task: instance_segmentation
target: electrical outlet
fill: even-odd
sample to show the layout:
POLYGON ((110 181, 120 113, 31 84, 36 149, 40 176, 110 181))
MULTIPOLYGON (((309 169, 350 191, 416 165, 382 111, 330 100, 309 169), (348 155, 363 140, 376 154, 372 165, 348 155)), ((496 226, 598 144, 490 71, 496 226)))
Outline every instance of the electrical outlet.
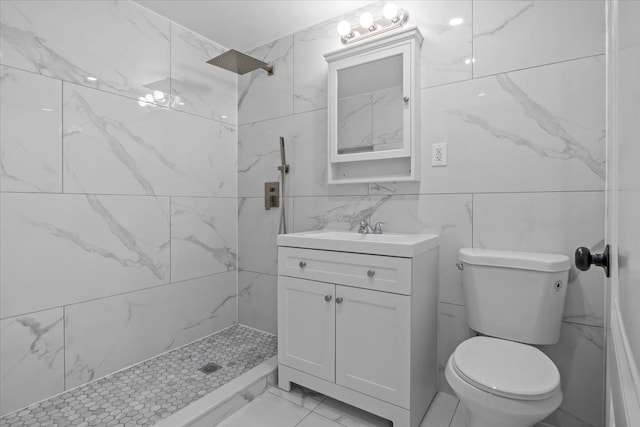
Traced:
POLYGON ((432 146, 432 166, 447 166, 447 143, 433 143, 432 146))

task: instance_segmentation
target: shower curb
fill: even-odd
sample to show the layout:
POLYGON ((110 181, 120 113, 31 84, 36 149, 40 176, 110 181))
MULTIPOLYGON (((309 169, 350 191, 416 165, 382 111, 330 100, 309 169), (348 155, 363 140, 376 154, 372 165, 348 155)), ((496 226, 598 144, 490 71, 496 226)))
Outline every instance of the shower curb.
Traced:
POLYGON ((226 384, 211 392, 170 416, 157 423, 155 427, 208 427, 217 425, 262 394, 277 381, 277 355, 272 357, 234 379, 226 384))

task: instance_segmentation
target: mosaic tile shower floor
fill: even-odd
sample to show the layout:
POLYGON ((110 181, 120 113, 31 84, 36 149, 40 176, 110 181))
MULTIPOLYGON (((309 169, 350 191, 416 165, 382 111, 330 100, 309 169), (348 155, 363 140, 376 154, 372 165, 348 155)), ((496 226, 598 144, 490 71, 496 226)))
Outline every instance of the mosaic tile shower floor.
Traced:
POLYGON ((277 354, 277 337, 238 325, 225 330, 127 369, 4 416, 0 418, 0 427, 33 426, 81 426, 117 427, 142 426, 151 426, 273 356, 277 354), (210 363, 218 364, 221 368, 210 374, 203 373, 199 369, 210 363))

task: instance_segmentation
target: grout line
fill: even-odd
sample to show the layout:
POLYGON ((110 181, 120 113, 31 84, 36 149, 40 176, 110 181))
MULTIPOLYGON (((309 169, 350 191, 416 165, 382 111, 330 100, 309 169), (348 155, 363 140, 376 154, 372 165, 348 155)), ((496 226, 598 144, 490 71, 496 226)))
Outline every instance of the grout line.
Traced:
POLYGON ((475 42, 474 31, 474 1, 471 1, 471 75, 473 80, 475 77, 474 73, 475 69, 474 62, 475 64, 474 47, 475 42))
POLYGON ((66 381, 66 372, 67 374, 66 365, 66 354, 67 350, 66 345, 66 331, 67 327, 66 308, 65 306, 62 307, 63 313, 63 390, 65 390, 65 392, 67 388, 66 381))
POLYGON ((475 221, 474 218, 475 214, 474 207, 475 198, 475 194, 472 193, 471 196, 471 246, 473 249, 475 240, 474 229, 474 225, 475 221))
POLYGON ((451 416, 448 426, 451 427, 452 427, 452 423, 456 413, 460 405, 460 401, 458 398, 458 401, 456 405, 456 407, 452 413, 451 416))
POLYGON ((172 198, 173 197, 169 196, 169 210, 168 214, 169 218, 168 224, 169 230, 168 238, 169 236, 169 281, 171 284, 172 280, 172 248, 173 244, 172 233, 172 198))
MULTIPOLYGON (((299 407, 309 411, 298 423, 296 423, 294 427, 296 427, 300 425, 306 418, 310 416, 313 412, 312 410, 309 410, 301 406, 299 406, 299 407)), ((280 396, 275 396, 278 397, 280 396)), ((284 398, 283 400, 285 400, 284 398)), ((296 406, 298 406, 297 404, 296 406)))
MULTIPOLYGON (((501 191, 497 192, 487 191, 471 191, 449 192, 437 192, 415 193, 402 193, 382 192, 370 194, 333 194, 311 195, 300 195, 290 196, 287 198, 330 198, 363 197, 385 197, 390 196, 394 197, 405 196, 431 196, 464 195, 494 195, 517 194, 555 194, 578 193, 604 193, 605 189, 587 189, 585 190, 549 190, 501 191)), ((238 199, 260 199, 264 196, 239 196, 238 199)))
POLYGON ((284 119, 292 117, 321 111, 326 111, 328 107, 322 107, 324 108, 319 108, 306 111, 299 112, 295 112, 290 114, 268 118, 242 123, 238 122, 238 128, 245 126, 250 126, 274 120, 284 119))
POLYGON ((193 198, 216 199, 237 199, 237 196, 203 195, 182 195, 160 194, 136 194, 114 193, 86 192, 53 192, 21 191, 6 191, 2 190, 0 193, 5 194, 26 194, 34 195, 38 194, 55 195, 84 196, 88 195, 103 196, 139 197, 166 198, 170 197, 177 198, 193 198))
POLYGON ((65 127, 64 104, 64 89, 65 85, 64 81, 61 81, 61 130, 60 134, 61 156, 61 193, 64 193, 64 139, 65 141, 64 134, 65 127))
MULTIPOLYGON (((76 82, 42 74, 13 66, 2 64, 2 66, 35 75, 48 78, 70 84, 104 93, 124 98, 133 101, 138 101, 138 98, 131 95, 126 95, 121 93, 113 92, 76 82)), ((197 117, 221 124, 235 127, 238 127, 232 123, 218 120, 213 118, 174 108, 153 102, 151 103, 158 108, 178 113, 185 114, 195 117, 197 117)))
POLYGON ((588 55, 580 57, 573 58, 561 60, 553 62, 526 67, 508 70, 490 74, 478 76, 474 76, 472 80, 476 80, 489 77, 493 77, 504 74, 508 74, 516 72, 534 69, 544 67, 567 63, 592 58, 594 58, 605 55, 604 51, 603 53, 588 55))
POLYGON ((233 272, 233 270, 226 271, 189 278, 173 282, 160 284, 143 288, 103 296, 56 306, 48 307, 43 309, 20 313, 5 317, 0 318, 0 320, 23 316, 31 314, 38 313, 60 308, 73 306, 95 301, 102 300, 118 296, 122 296, 139 292, 151 290, 177 284, 182 284, 190 281, 227 274, 233 272))

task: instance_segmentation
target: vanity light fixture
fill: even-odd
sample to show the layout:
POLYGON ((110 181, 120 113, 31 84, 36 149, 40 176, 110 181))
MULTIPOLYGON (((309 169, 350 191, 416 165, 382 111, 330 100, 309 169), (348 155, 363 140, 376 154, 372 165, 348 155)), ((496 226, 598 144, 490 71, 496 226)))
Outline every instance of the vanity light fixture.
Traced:
POLYGON ((387 3, 383 9, 383 16, 376 18, 369 12, 364 12, 360 17, 358 24, 352 24, 346 20, 339 22, 337 28, 339 35, 340 33, 342 43, 346 45, 395 29, 403 27, 409 21, 409 14, 405 9, 400 9, 393 3, 387 3))

